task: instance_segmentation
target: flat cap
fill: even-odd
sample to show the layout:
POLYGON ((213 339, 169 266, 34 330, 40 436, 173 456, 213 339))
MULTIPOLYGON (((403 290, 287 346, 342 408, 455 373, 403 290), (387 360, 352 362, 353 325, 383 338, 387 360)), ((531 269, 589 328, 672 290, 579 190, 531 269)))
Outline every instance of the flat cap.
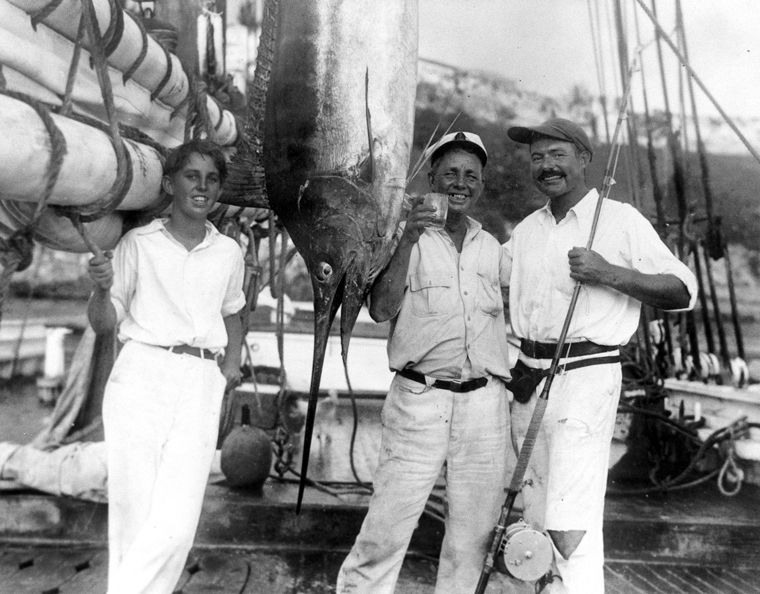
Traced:
POLYGON ((509 128, 507 132, 509 138, 519 143, 530 144, 538 137, 546 137, 574 143, 579 148, 588 152, 593 156, 593 151, 590 140, 584 130, 577 124, 569 120, 562 118, 552 118, 536 126, 517 126, 509 128))

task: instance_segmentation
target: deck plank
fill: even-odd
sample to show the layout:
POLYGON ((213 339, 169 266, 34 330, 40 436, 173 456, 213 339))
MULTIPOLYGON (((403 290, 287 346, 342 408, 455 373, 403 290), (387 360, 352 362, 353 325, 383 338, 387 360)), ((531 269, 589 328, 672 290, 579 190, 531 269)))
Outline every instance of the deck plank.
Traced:
POLYGON ((219 552, 211 552, 199 555, 196 562, 198 570, 189 575, 188 581, 178 589, 183 594, 238 594, 246 584, 251 570, 248 561, 239 555, 219 552))
POLYGON ((32 551, 32 563, 25 566, 3 580, 3 590, 10 593, 55 592, 65 582, 77 573, 76 568, 93 557, 94 553, 90 550, 70 550, 62 549, 56 550, 39 548, 32 551))
POLYGON ((34 558, 34 553, 27 550, 23 551, 9 550, 5 550, 0 558, 0 583, 3 583, 21 570, 21 566, 33 562, 34 558))
POLYGON ((701 594, 701 590, 695 585, 690 582, 684 568, 676 567, 665 567, 660 570, 662 574, 674 584, 674 591, 695 594, 701 594))
POLYGON ((293 591, 295 581, 290 564, 287 560, 278 555, 274 555, 258 553, 246 554, 251 568, 251 573, 244 589, 240 594, 256 594, 267 592, 289 594, 293 591))
POLYGON ((736 570, 725 570, 725 573, 732 584, 734 584, 738 591, 760 593, 760 578, 756 570, 734 569, 736 570))
POLYGON ((95 552, 86 567, 82 567, 74 576, 60 584, 59 589, 59 594, 72 594, 101 593, 106 591, 107 587, 107 576, 108 554, 106 550, 101 550, 95 552))

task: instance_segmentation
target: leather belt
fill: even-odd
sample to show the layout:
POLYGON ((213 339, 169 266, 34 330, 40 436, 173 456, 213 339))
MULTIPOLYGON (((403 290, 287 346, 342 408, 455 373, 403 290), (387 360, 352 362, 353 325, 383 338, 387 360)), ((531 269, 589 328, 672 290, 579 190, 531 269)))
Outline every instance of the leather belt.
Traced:
POLYGON ((179 354, 188 354, 203 359, 217 360, 218 354, 208 349, 199 347, 195 347, 183 344, 179 345, 167 346, 160 346, 163 348, 171 352, 179 354))
POLYGON ((464 381, 435 379, 411 369, 406 368, 396 372, 401 376, 414 381, 436 388, 459 393, 468 392, 486 386, 488 380, 487 376, 464 381))
MULTIPOLYGON (((619 346, 600 345, 589 341, 565 343, 562 350, 561 358, 571 357, 588 356, 618 350, 619 346)), ((536 359, 551 359, 554 357, 558 343, 541 342, 525 339, 521 339, 520 344, 520 349, 522 353, 529 357, 536 359)))

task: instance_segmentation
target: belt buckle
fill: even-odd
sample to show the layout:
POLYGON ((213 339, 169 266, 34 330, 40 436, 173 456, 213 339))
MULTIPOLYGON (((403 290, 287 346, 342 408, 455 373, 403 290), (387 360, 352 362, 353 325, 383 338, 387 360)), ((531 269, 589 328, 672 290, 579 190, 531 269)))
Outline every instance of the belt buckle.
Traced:
POLYGON ((461 380, 448 380, 449 384, 449 390, 453 392, 460 393, 464 390, 461 389, 465 382, 461 380))

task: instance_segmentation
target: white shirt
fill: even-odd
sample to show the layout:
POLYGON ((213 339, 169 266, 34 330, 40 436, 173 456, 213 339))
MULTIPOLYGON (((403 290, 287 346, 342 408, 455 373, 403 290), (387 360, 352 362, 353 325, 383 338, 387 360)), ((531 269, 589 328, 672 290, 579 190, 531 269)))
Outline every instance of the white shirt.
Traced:
MULTIPOLYGON (((514 334, 518 337, 547 342, 557 342, 568 310, 575 283, 570 277, 568 253, 573 247, 584 247, 588 239, 598 196, 597 190, 592 189, 559 223, 555 221, 548 204, 527 217, 516 226, 509 241, 503 247, 507 265, 511 267, 510 281, 510 320, 514 334)), ((683 282, 690 295, 689 309, 693 308, 697 295, 697 285, 695 276, 663 243, 650 223, 633 206, 608 199, 603 203, 595 238, 591 248, 612 264, 647 274, 673 274, 683 282)), ((569 341, 586 340, 605 345, 625 345, 638 327, 641 303, 635 299, 608 287, 582 285, 567 337, 569 341)))
POLYGON ((244 266, 241 250, 234 240, 221 234, 207 221, 205 239, 190 252, 166 231, 163 220, 155 220, 148 224, 128 232, 115 248, 113 261, 114 279, 111 294, 119 322, 119 340, 134 340, 151 345, 166 346, 185 344, 218 351, 227 345, 227 335, 222 317, 239 312, 246 301, 242 290, 244 266))
POLYGON ((502 257, 499 242, 476 221, 468 217, 466 233, 460 255, 447 232, 426 229, 412 250, 407 273, 405 291, 399 312, 394 319, 388 345, 390 368, 396 371, 408 366, 422 373, 439 378, 469 378, 493 375, 506 379, 510 378, 501 286, 501 279, 506 280, 506 271, 502 269, 502 257))

